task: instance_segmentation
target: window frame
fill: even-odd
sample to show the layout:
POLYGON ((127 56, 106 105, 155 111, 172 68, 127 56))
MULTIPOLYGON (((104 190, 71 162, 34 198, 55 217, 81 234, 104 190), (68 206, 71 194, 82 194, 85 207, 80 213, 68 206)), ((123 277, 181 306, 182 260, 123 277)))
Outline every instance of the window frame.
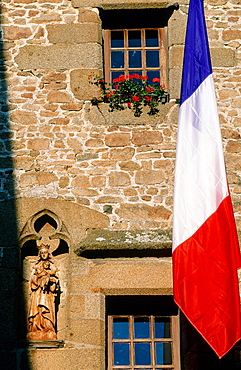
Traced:
POLYGON ((160 73, 160 78, 161 84, 166 86, 168 89, 167 70, 167 33, 166 27, 162 28, 154 27, 156 28, 141 28, 105 29, 103 30, 104 48, 104 68, 105 78, 106 82, 111 83, 111 71, 122 71, 124 72, 119 74, 124 74, 126 75, 131 74, 131 68, 128 68, 128 51, 133 50, 142 50, 142 68, 132 68, 134 73, 138 73, 139 70, 141 74, 145 75, 148 70, 158 70, 160 73), (124 50, 124 69, 119 69, 111 68, 111 50, 124 50), (159 50, 159 59, 160 67, 146 67, 145 59, 144 55, 146 50, 159 50), (159 47, 149 47, 145 46, 145 30, 158 30, 159 47), (124 31, 124 48, 111 48, 111 31, 124 31), (141 35, 142 45, 139 47, 128 47, 128 31, 141 31, 141 35))
POLYGON ((128 369, 129 370, 141 369, 162 370, 167 369, 176 370, 180 370, 180 344, 179 315, 172 316, 168 316, 160 315, 161 316, 153 315, 108 315, 107 331, 108 339, 108 370, 128 369), (139 342, 146 342, 151 343, 151 351, 152 365, 134 365, 134 343, 139 342), (130 357, 133 363, 132 365, 113 365, 113 343, 130 343, 130 357), (155 343, 172 343, 172 365, 155 365, 155 350, 152 349, 155 348, 155 343), (129 318, 130 326, 130 339, 112 339, 113 318, 117 318, 115 317, 129 318), (150 338, 143 339, 137 338, 135 340, 133 331, 135 326, 133 325, 135 317, 149 318, 150 324, 150 329, 151 333, 150 338), (153 331, 154 333, 154 321, 156 317, 166 317, 170 319, 171 338, 154 338, 153 331))

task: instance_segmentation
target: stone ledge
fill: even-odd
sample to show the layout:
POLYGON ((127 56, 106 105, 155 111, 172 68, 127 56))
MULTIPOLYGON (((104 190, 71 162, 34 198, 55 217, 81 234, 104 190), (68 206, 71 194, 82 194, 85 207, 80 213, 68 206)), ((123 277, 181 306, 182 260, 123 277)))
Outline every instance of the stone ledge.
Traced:
POLYGON ((138 230, 119 231, 115 231, 105 230, 90 230, 86 238, 79 243, 77 248, 75 252, 80 255, 85 251, 90 250, 94 251, 107 250, 150 250, 171 249, 172 243, 170 230, 152 230, 148 231, 138 230))
POLYGON ((24 348, 28 347, 30 349, 34 350, 39 348, 40 349, 50 349, 63 348, 64 346, 64 341, 62 340, 25 340, 27 341, 23 341, 19 342, 19 347, 24 348))
POLYGON ((106 126, 115 125, 146 125, 146 124, 155 126, 163 123, 167 121, 167 116, 171 114, 175 114, 175 119, 177 119, 177 113, 180 106, 173 101, 171 101, 164 104, 158 104, 159 113, 153 116, 147 115, 148 107, 143 107, 143 112, 140 117, 135 117, 133 111, 127 108, 121 111, 117 111, 109 112, 109 103, 101 103, 97 106, 90 103, 89 109, 86 113, 86 118, 95 125, 108 125, 106 126))

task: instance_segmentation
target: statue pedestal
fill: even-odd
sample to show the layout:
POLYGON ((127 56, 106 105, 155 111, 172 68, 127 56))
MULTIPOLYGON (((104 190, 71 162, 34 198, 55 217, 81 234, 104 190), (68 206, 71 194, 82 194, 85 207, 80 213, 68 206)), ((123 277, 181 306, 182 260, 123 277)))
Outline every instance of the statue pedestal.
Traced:
POLYGON ((28 349, 44 349, 63 348, 64 346, 64 341, 62 340, 47 340, 41 339, 39 340, 30 340, 22 341, 20 344, 21 347, 28 347, 28 349))

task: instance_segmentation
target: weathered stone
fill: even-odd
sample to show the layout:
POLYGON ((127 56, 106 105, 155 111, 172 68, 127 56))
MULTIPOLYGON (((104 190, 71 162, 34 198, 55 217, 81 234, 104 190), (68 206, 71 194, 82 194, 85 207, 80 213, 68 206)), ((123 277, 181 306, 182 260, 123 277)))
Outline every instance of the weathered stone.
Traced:
POLYGON ((69 118, 68 118, 56 117, 58 118, 54 118, 49 121, 50 124, 57 125, 67 125, 69 122, 70 121, 69 118))
POLYGON ((110 151, 110 159, 115 160, 121 160, 126 159, 124 160, 132 159, 134 155, 135 151, 135 149, 130 147, 125 147, 127 148, 119 149, 120 148, 112 149, 110 151))
POLYGON ((153 207, 148 205, 142 204, 127 204, 125 203, 120 205, 120 206, 116 211, 117 214, 121 217, 126 218, 130 220, 142 220, 140 221, 149 220, 167 220, 169 219, 171 215, 171 211, 162 206, 157 206, 153 207))
POLYGON ((92 138, 88 140, 85 143, 86 146, 89 147, 103 147, 104 145, 104 143, 102 139, 96 138, 92 138))
POLYGON ((33 168, 34 164, 34 160, 35 159, 24 156, 18 156, 14 158, 14 164, 16 169, 20 169, 28 171, 33 168))
POLYGON ((76 69, 70 72, 70 86, 73 93, 76 98, 80 100, 90 100, 94 97, 99 98, 101 98, 101 93, 100 89, 96 86, 90 83, 91 79, 92 79, 91 76, 101 76, 102 74, 102 70, 100 69, 76 69))
POLYGON ((139 164, 133 161, 124 161, 119 164, 119 165, 122 170, 127 171, 131 171, 140 170, 141 168, 139 164))
POLYGON ((96 11, 89 9, 79 9, 78 21, 81 23, 86 22, 101 23, 101 21, 96 11))
POLYGON ((67 143, 69 147, 73 149, 77 149, 81 148, 82 144, 81 143, 78 139, 74 138, 68 138, 67 143))
POLYGON ((88 176, 80 175, 78 176, 72 181, 72 185, 73 187, 88 188, 90 187, 89 177, 88 176))
POLYGON ((180 90, 181 82, 182 68, 178 66, 176 66, 169 70, 169 90, 170 96, 174 99, 179 99, 180 97, 180 90))
POLYGON ((92 187, 97 187, 101 188, 106 186, 106 177, 102 176, 92 176, 90 180, 92 187))
POLYGON ((48 74, 47 74, 42 77, 41 82, 44 83, 50 84, 51 82, 60 83, 66 80, 66 74, 64 73, 60 73, 52 72, 48 74))
MULTIPOLYGON (((55 12, 46 12, 48 13, 42 12, 39 16, 32 19, 32 22, 38 24, 50 23, 51 22, 61 21, 61 18, 59 13, 55 12)), ((59 2, 59 0, 55 0, 53 1, 59 2)), ((41 0, 44 1, 46 0, 41 0)))
POLYGON ((185 32, 187 19, 187 15, 179 11, 175 11, 169 20, 168 25, 168 43, 170 46, 173 45, 184 45, 185 37, 185 32))
POLYGON ((126 186, 130 185, 131 183, 129 175, 123 172, 119 172, 115 171, 116 172, 111 172, 109 176, 109 186, 113 187, 126 186))
POLYGON ((232 98, 237 96, 238 94, 235 90, 229 89, 225 90, 220 90, 218 91, 218 95, 220 98, 221 99, 227 99, 232 98))
POLYGON ((71 102, 72 97, 71 96, 71 95, 66 92, 62 91, 50 91, 47 97, 47 100, 51 103, 67 103, 71 102))
POLYGON ((95 23, 87 24, 73 24, 54 24, 46 26, 48 33, 48 38, 50 42, 54 44, 59 43, 71 44, 88 43, 102 43, 101 31, 100 24, 95 23))
POLYGON ((37 139, 32 139, 28 140, 27 144, 27 148, 29 149, 38 150, 44 150, 49 149, 50 144, 50 140, 46 138, 35 138, 37 139))
POLYGON ((121 147, 128 146, 130 143, 130 134, 128 133, 113 133, 106 135, 105 140, 106 145, 110 147, 121 147))
POLYGON ((13 40, 29 38, 31 36, 32 32, 31 33, 31 28, 27 27, 15 26, 5 26, 4 29, 4 35, 5 39, 9 40, 13 40))
POLYGON ((81 162, 82 161, 87 161, 89 160, 98 158, 98 154, 96 153, 85 153, 83 154, 77 154, 76 156, 76 160, 81 162))
POLYGON ((95 203, 98 204, 116 203, 120 203, 121 202, 121 198, 119 197, 104 196, 99 198, 98 199, 95 203))
POLYGON ((236 29, 227 29, 229 30, 224 30, 222 33, 222 37, 224 41, 232 41, 236 39, 240 39, 241 37, 241 31, 236 29))
POLYGON ((11 120, 14 122, 19 123, 25 125, 33 125, 37 123, 37 118, 35 113, 33 112, 26 111, 22 110, 16 110, 12 112, 11 113, 11 120))
POLYGON ((75 295, 70 295, 69 298, 70 316, 82 316, 83 318, 85 311, 85 305, 84 307, 85 300, 84 295, 78 294, 73 294, 75 295))
POLYGON ((46 172, 38 172, 37 176, 37 180, 40 186, 41 185, 46 185, 51 183, 54 182, 58 181, 58 177, 55 174, 46 172))
POLYGON ((183 60, 184 46, 180 45, 174 45, 170 48, 169 55, 169 67, 172 68, 176 66, 182 66, 183 60))
POLYGON ((69 185, 69 181, 70 181, 68 177, 66 176, 62 176, 59 180, 59 186, 60 188, 64 188, 68 186, 69 185))
POLYGON ((237 65, 237 59, 235 58, 235 54, 234 50, 226 48, 211 48, 210 50, 212 62, 213 67, 232 67, 236 65, 237 65))
POLYGON ((135 178, 135 180, 137 184, 148 185, 158 184, 163 182, 164 180, 165 182, 165 177, 163 171, 149 170, 145 170, 143 171, 137 171, 135 178))
POLYGON ((235 141, 229 141, 226 146, 226 151, 229 153, 240 153, 241 151, 241 142, 235 141))
POLYGON ((71 338, 74 342, 78 342, 88 344, 96 345, 100 346, 101 345, 103 346, 105 342, 104 327, 104 321, 95 319, 70 318, 70 324, 71 338))
POLYGON ((37 183, 37 173, 35 172, 26 172, 20 176, 20 186, 24 188, 38 184, 37 183))
MULTIPOLYGON (((100 7, 104 9, 121 9, 125 8, 126 9, 146 8, 155 7, 153 8, 166 7, 168 3, 169 2, 162 0, 145 0, 141 2, 138 0, 118 0, 120 1, 114 0, 72 0, 72 5, 75 7, 100 7)), ((171 2, 170 5, 172 4, 171 2)))
POLYGON ((80 68, 93 69, 101 69, 102 65, 102 52, 101 45, 97 44, 66 45, 62 44, 47 46, 29 45, 20 48, 20 51, 15 60, 20 69, 75 69, 80 68))
POLYGON ((133 144, 138 145, 143 145, 158 144, 162 142, 163 140, 162 132, 160 131, 134 131, 132 135, 132 140, 133 144))
POLYGON ((44 349, 40 349, 33 351, 26 350, 22 353, 21 360, 22 367, 27 369, 30 365, 32 369, 41 367, 42 370, 50 370, 49 365, 51 362, 51 370, 58 370, 63 367, 63 364, 67 364, 73 370, 98 370, 104 367, 104 349, 98 348, 92 348, 86 347, 77 349, 69 347, 71 348, 57 349, 44 349))

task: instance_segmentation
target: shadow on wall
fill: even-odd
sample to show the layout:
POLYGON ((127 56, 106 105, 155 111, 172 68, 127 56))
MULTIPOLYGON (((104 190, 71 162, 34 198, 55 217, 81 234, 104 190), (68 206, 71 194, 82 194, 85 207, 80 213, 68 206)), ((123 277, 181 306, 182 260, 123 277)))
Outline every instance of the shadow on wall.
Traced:
POLYGON ((23 366, 20 356, 23 350, 17 348, 17 344, 20 338, 19 329, 19 313, 20 301, 22 296, 20 288, 20 251, 18 245, 17 222, 15 200, 13 168, 13 164, 11 148, 11 131, 9 125, 9 113, 7 89, 4 56, 4 44, 2 36, 2 28, 0 24, 0 122, 0 283, 0 358, 1 369, 9 370, 20 369, 30 370, 27 357, 23 366))

